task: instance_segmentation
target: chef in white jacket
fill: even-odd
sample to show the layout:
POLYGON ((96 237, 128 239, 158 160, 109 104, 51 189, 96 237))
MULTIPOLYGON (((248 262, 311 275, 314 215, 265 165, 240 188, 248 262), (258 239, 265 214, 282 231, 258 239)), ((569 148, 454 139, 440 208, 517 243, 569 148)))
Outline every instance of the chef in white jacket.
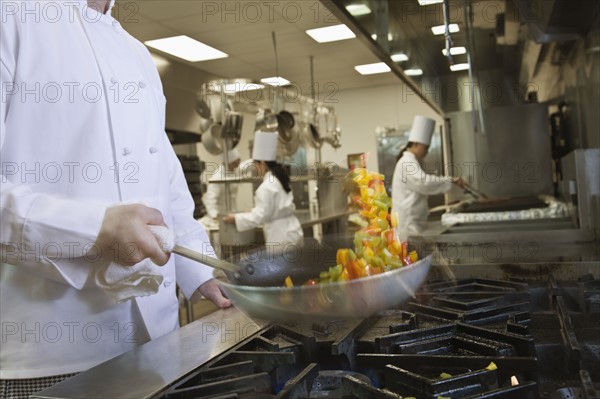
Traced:
MULTIPOLYGON (((225 154, 223 154, 223 161, 209 179, 206 192, 202 197, 202 200, 207 214, 210 218, 215 219, 220 215, 224 215, 230 210, 226 210, 225 185, 221 183, 211 183, 215 180, 222 180, 235 173, 240 164, 240 155, 236 148, 227 152, 227 161, 225 158, 225 154)), ((237 184, 229 184, 229 194, 233 206, 237 195, 237 184)))
POLYGON ((246 231, 262 225, 266 243, 275 251, 285 250, 287 245, 291 244, 295 246, 303 245, 303 232, 300 222, 294 213, 295 207, 289 177, 282 165, 276 162, 278 134, 272 133, 257 131, 254 138, 252 158, 259 174, 263 176, 263 181, 255 192, 254 208, 249 212, 240 213, 227 215, 224 220, 229 223, 234 223, 238 231, 246 231))
POLYGON ((188 298, 202 294, 223 308, 230 305, 212 278, 212 269, 177 256, 163 254, 147 225, 168 225, 177 233, 180 243, 212 254, 205 231, 192 217, 194 205, 181 168, 165 133, 165 101, 160 80, 148 50, 122 28, 110 13, 113 3, 106 0, 1 2, 0 47, 0 157, 1 161, 0 206, 0 324, 2 331, 0 347, 0 397, 20 398, 46 387, 73 373, 80 372, 178 328, 178 300, 175 289, 177 284, 188 298), (156 270, 161 282, 155 294, 115 303, 95 282, 95 273, 109 262, 125 265, 144 265, 156 270))
POLYGON ((412 124, 407 145, 402 150, 395 168, 392 184, 392 209, 398 214, 398 223, 397 234, 402 239, 406 239, 409 234, 420 234, 425 229, 428 215, 428 196, 448 192, 452 187, 453 183, 463 187, 464 183, 462 178, 438 176, 425 173, 421 164, 428 151, 435 126, 435 121, 424 116, 416 115, 412 124))

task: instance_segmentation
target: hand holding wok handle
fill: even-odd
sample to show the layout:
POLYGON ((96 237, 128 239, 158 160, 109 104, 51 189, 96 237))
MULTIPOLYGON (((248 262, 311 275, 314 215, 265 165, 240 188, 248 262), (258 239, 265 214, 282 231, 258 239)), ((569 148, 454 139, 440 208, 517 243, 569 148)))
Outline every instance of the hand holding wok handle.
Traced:
MULTIPOLYGON (((194 250, 176 244, 174 232, 168 228, 163 226, 149 226, 150 230, 158 242, 163 251, 167 253, 174 253, 213 268, 232 273, 236 276, 242 271, 242 267, 233 263, 218 259, 212 257, 194 250)), ((249 274, 253 274, 254 271, 252 265, 247 265, 245 271, 249 274)))
POLYGON ((169 256, 163 251, 147 228, 148 225, 164 225, 162 214, 156 209, 140 204, 122 204, 110 207, 106 210, 94 248, 98 249, 105 260, 124 266, 132 266, 148 258, 154 263, 161 266, 167 263, 169 256))

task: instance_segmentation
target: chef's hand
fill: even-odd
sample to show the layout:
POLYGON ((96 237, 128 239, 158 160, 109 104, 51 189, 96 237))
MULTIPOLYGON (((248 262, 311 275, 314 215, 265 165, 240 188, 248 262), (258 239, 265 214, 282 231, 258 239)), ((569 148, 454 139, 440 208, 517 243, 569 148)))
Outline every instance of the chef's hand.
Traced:
POLYGON ((465 182, 462 178, 463 177, 454 177, 452 181, 453 183, 457 185, 461 188, 464 188, 466 183, 465 182))
POLYGON ((213 279, 211 279, 202 284, 198 289, 199 293, 212 302, 219 308, 227 308, 232 305, 231 301, 225 297, 224 293, 218 283, 213 279))
POLYGON ((131 266, 149 257, 156 264, 161 266, 167 263, 169 255, 162 250, 154 236, 149 229, 149 225, 165 226, 161 212, 155 209, 139 204, 130 204, 111 207, 106 210, 96 243, 96 249, 101 251, 102 258, 126 266, 131 266))
POLYGON ((223 217, 223 221, 230 224, 235 224, 235 215, 233 214, 229 214, 223 217))

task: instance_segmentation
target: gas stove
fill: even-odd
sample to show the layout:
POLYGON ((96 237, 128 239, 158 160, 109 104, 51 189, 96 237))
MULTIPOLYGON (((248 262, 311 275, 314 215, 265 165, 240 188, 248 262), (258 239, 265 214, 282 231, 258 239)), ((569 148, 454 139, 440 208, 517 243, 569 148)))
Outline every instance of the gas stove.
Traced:
POLYGON ((363 320, 340 320, 317 324, 271 324, 214 358, 154 397, 158 399, 223 398, 416 398, 524 399, 535 398, 565 399, 570 398, 600 398, 600 280, 585 274, 573 279, 560 279, 560 273, 539 274, 543 269, 519 273, 514 267, 507 278, 466 278, 433 280, 423 286, 412 301, 363 320))

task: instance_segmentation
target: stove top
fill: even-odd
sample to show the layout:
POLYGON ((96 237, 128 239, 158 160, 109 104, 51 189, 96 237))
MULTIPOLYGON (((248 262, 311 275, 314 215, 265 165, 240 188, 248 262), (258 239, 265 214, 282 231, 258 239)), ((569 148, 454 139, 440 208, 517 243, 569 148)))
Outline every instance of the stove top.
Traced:
POLYGON ((557 281, 551 275, 544 279, 513 278, 506 280, 482 278, 432 282, 424 286, 413 300, 396 309, 388 310, 368 319, 335 321, 321 324, 270 325, 172 385, 155 398, 165 399, 202 398, 450 398, 512 398, 517 399, 540 398, 562 399, 573 398, 600 398, 600 281, 588 275, 573 281, 557 281))

